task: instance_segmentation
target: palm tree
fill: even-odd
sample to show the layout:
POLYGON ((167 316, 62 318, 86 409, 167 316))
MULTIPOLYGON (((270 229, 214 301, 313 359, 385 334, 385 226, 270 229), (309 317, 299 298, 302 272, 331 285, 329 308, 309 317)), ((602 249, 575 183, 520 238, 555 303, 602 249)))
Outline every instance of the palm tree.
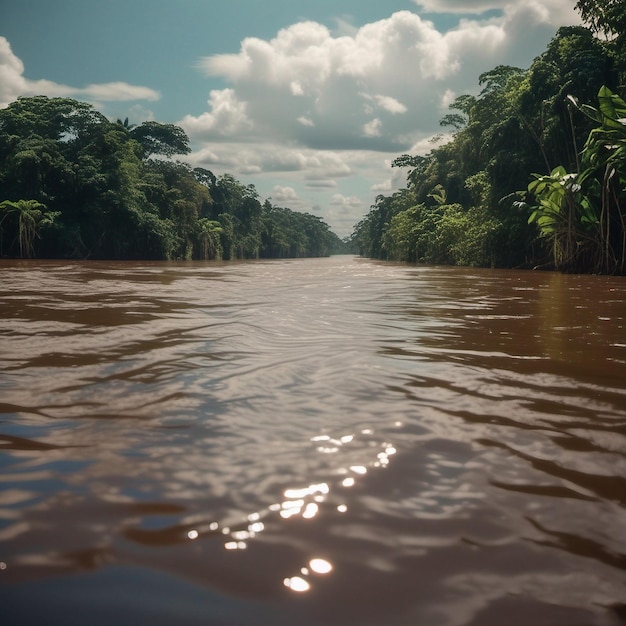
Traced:
POLYGON ((123 122, 119 117, 116 121, 116 125, 117 124, 124 128, 127 132, 131 132, 136 126, 135 124, 131 124, 129 123, 129 119, 130 118, 126 117, 123 122))
MULTIPOLYGON (((41 228, 52 224, 60 212, 43 212, 45 205, 35 200, 24 200, 12 201, 6 200, 0 203, 0 246, 2 242, 3 223, 9 218, 14 220, 16 236, 19 246, 19 258, 32 258, 34 254, 34 239, 41 236, 41 228)), ((3 251, 0 249, 0 256, 3 251)))

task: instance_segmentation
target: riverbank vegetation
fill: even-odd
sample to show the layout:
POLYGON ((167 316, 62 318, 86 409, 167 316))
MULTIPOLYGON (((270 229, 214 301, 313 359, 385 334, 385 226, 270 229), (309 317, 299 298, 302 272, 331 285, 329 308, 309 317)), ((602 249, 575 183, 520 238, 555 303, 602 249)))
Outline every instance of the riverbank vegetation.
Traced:
POLYGON ((458 96, 440 124, 451 132, 451 139, 425 156, 402 155, 392 165, 408 170, 406 187, 389 196, 379 195, 367 216, 356 225, 351 238, 353 247, 365 256, 400 261, 461 265, 510 267, 542 267, 574 272, 626 273, 626 105, 623 99, 626 80, 626 3, 622 0, 580 0, 576 6, 587 26, 561 28, 545 50, 527 70, 500 65, 478 77, 480 94, 458 96))
POLYGON ((38 96, 18 99, 0 113, 0 256, 112 259, 220 259, 325 256, 342 249, 343 244, 322 219, 314 215, 272 205, 269 199, 262 203, 253 185, 244 185, 230 175, 216 176, 211 172, 173 159, 190 152, 189 141, 181 127, 149 121, 136 126, 120 120, 113 123, 88 104, 71 99, 38 96))

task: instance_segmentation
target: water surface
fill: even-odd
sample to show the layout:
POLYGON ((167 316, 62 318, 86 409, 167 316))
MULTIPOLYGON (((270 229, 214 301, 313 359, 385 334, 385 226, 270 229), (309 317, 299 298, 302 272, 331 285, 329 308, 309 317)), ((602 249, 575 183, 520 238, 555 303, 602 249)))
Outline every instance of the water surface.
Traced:
POLYGON ((8 624, 234 624, 490 626, 626 624, 626 280, 620 278, 394 265, 347 257, 325 259, 232 263, 0 262, 0 606, 8 624))

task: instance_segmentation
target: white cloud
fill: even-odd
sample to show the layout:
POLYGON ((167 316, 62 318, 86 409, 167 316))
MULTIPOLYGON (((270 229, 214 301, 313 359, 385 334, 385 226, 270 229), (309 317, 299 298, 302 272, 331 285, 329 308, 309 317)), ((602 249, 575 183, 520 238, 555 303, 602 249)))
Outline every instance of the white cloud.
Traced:
MULTIPOLYGON (((241 82, 246 80, 269 85, 290 85, 300 75, 309 79, 322 69, 323 73, 314 82, 322 81, 330 70, 330 59, 326 52, 327 42, 332 39, 327 28, 314 22, 301 22, 280 31, 275 39, 268 42, 257 38, 247 38, 243 40, 240 53, 215 55, 201 60, 199 65, 208 75, 225 76, 234 82, 241 82)), ((301 89, 306 89, 307 83, 300 80, 301 89)))
POLYGON ((348 161, 347 154, 330 151, 321 151, 300 147, 291 147, 273 143, 211 143, 197 149, 185 158, 194 166, 205 167, 238 175, 252 171, 264 174, 283 174, 296 173, 301 177, 306 176, 308 180, 333 180, 352 176, 354 172, 348 161))
POLYGON ((382 124, 381 119, 375 118, 363 126, 363 132, 365 136, 370 137, 378 137, 382 134, 381 130, 382 124))
POLYGON ((504 8, 507 5, 511 4, 511 0, 414 0, 412 1, 426 12, 435 13, 453 13, 480 14, 492 9, 504 8))
POLYGON ((315 126, 315 123, 309 118, 305 116, 301 116, 297 118, 297 121, 304 126, 313 127, 315 126))
POLYGON ((291 208, 296 205, 300 205, 301 201, 296 191, 293 187, 277 185, 272 188, 271 196, 273 203, 278 205, 283 204, 287 204, 291 208))
POLYGON ((26 81, 23 76, 24 68, 23 64, 19 58, 14 55, 7 39, 0 36, 0 107, 5 107, 14 100, 26 90, 26 81))
POLYGON ((106 101, 122 101, 143 100, 154 101, 159 100, 161 96, 158 92, 150 88, 146 87, 131 85, 126 82, 115 82, 89 85, 84 88, 68 88, 68 95, 83 96, 91 100, 106 101))
POLYGON ((351 233, 355 224, 360 220, 364 213, 366 208, 361 198, 354 196, 348 196, 338 193, 331 197, 325 209, 321 210, 323 217, 331 223, 339 236, 345 236, 351 233))
MULTIPOLYGON (((387 125, 387 118, 398 118, 420 108, 432 107, 429 94, 419 89, 420 83, 430 78, 439 79, 457 71, 458 63, 443 37, 432 25, 410 11, 401 11, 385 19, 364 26, 348 34, 334 36, 326 26, 312 22, 302 22, 279 31, 275 38, 268 41, 252 38, 243 39, 239 53, 215 55, 200 60, 199 66, 208 76, 219 76, 231 83, 231 97, 245 103, 245 112, 250 123, 243 134, 261 136, 271 133, 273 137, 314 147, 401 149, 408 147, 405 127, 410 124, 414 133, 419 133, 414 121, 387 125), (384 124, 389 133, 379 131, 384 124), (363 107, 363 98, 369 106, 363 107)), ((228 124, 215 124, 216 105, 210 101, 211 110, 197 117, 188 116, 180 122, 190 134, 213 140, 237 138, 228 124)))
POLYGON ((439 131, 438 122, 455 95, 478 91, 478 75, 500 64, 527 66, 554 34, 553 18, 566 9, 566 0, 539 0, 464 2, 423 0, 420 5, 434 11, 460 11, 480 13, 488 9, 501 9, 500 17, 465 19, 446 32, 439 32, 433 23, 410 11, 400 11, 387 18, 335 35, 324 25, 309 21, 294 24, 279 31, 273 39, 245 38, 238 53, 214 55, 200 60, 198 65, 208 76, 217 76, 230 83, 229 89, 211 92, 208 111, 198 116, 187 116, 180 122, 192 139, 218 142, 263 141, 270 136, 273 142, 325 150, 366 149, 400 153, 439 131))
POLYGON ((129 108, 128 112, 128 116, 131 123, 140 124, 146 121, 155 121, 155 116, 153 111, 144 107, 139 104, 135 104, 129 108))
POLYGON ((329 205, 336 207, 340 207, 346 209, 361 208, 363 203, 361 199, 355 196, 347 197, 341 194, 336 194, 332 196, 329 205))
POLYGON ((449 109, 450 104, 452 104, 457 97, 457 94, 451 89, 446 89, 444 93, 440 97, 441 104, 441 108, 445 110, 449 109))
POLYGON ((147 100, 154 101, 160 99, 160 94, 156 91, 147 87, 131 85, 122 81, 89 85, 85 87, 75 87, 61 84, 46 80, 30 80, 24 77, 24 66, 21 60, 14 54, 8 41, 5 37, 0 36, 0 107, 5 107, 21 96, 46 95, 52 97, 76 97, 91 102, 147 100))
POLYGON ((443 133, 441 132, 418 141, 414 144, 411 147, 407 152, 408 154, 417 155, 425 155, 433 149, 449 142, 452 138, 453 133, 443 133))
POLYGON ((196 117, 189 115, 185 116, 180 122, 181 126, 192 136, 204 138, 210 138, 214 136, 226 137, 239 134, 246 134, 254 127, 247 114, 247 104, 239 100, 234 89, 224 89, 222 90, 211 90, 208 102, 211 110, 196 117))
POLYGON ((392 183, 392 179, 388 178, 380 183, 371 186, 371 191, 378 193, 384 193, 389 192, 393 189, 392 183))
POLYGON ((202 167, 209 169, 216 165, 224 165, 229 159, 221 156, 208 146, 205 146, 196 150, 186 158, 194 167, 202 167))
POLYGON ((298 81, 295 80, 291 82, 290 87, 291 93, 295 96, 299 96, 304 95, 304 91, 301 85, 298 81))
POLYGON ((378 106, 392 114, 403 114, 407 112, 407 107, 397 100, 389 96, 379 95, 374 96, 378 106))
POLYGON ((517 11, 531 11, 541 13, 546 23, 556 26, 578 22, 579 18, 574 8, 575 2, 571 0, 412 0, 416 5, 427 12, 433 13, 472 14, 479 15, 491 10, 499 10, 509 13, 517 11))
POLYGON ((393 115, 402 114, 407 112, 407 107, 396 99, 392 97, 379 94, 371 95, 367 93, 362 93, 361 95, 366 102, 364 109, 368 115, 373 113, 375 109, 375 106, 393 115))

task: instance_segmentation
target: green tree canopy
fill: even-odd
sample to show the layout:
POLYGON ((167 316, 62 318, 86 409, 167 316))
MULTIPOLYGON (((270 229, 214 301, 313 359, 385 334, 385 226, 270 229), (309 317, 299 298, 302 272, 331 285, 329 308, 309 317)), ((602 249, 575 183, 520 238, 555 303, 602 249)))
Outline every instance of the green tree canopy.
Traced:
POLYGON ((218 176, 207 170, 190 166, 172 158, 190 153, 189 140, 181 127, 150 121, 134 126, 128 119, 110 122, 90 105, 70 99, 36 96, 19 99, 0 111, 0 188, 6 201, 0 205, 0 255, 98 258, 199 259, 323 255, 338 249, 338 239, 319 218, 275 207, 263 208, 254 186, 242 184, 229 174, 218 176))
POLYGON ((138 142, 142 148, 144 158, 148 158, 154 155, 159 155, 170 157, 179 154, 188 154, 191 150, 189 146, 189 140, 183 129, 172 124, 164 124, 153 121, 147 121, 129 130, 130 136, 138 142))
POLYGON ((596 31, 611 36, 623 37, 626 33, 626 0, 577 0, 576 7, 585 22, 589 24, 596 31))

